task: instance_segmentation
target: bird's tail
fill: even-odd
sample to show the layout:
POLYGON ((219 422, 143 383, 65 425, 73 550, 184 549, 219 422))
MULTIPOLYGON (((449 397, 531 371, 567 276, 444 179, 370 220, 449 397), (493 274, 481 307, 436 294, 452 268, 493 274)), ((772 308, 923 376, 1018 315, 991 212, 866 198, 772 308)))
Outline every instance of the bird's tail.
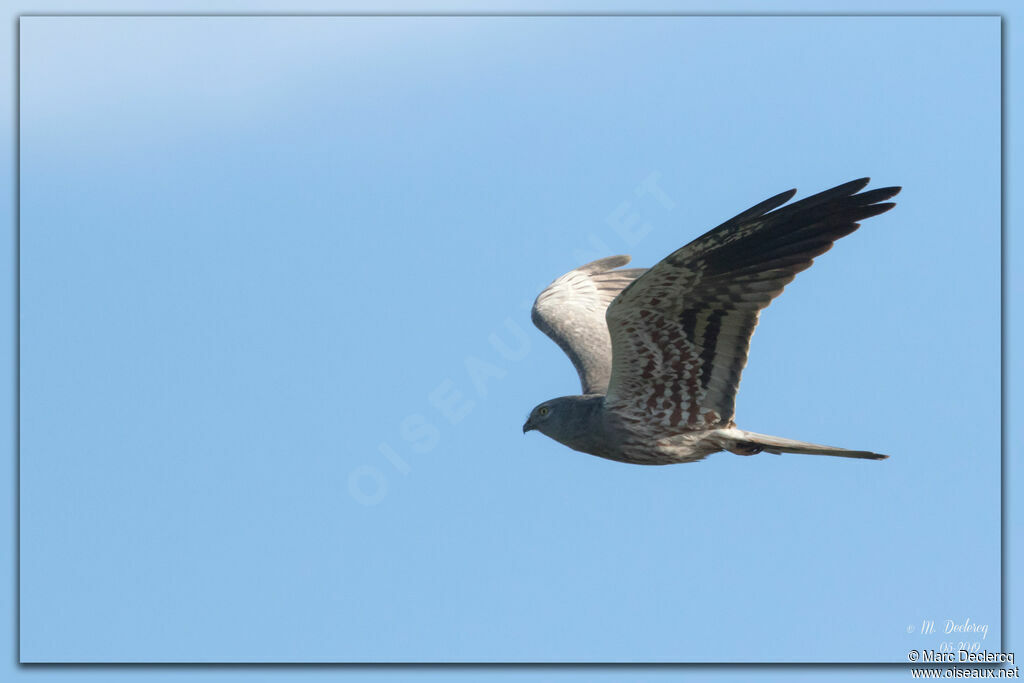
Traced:
POLYGON ((744 438, 736 443, 737 450, 727 449, 733 452, 745 455, 756 453, 762 450, 774 454, 789 453, 834 456, 875 460, 884 460, 890 456, 872 452, 846 449, 816 444, 745 431, 741 431, 744 438))

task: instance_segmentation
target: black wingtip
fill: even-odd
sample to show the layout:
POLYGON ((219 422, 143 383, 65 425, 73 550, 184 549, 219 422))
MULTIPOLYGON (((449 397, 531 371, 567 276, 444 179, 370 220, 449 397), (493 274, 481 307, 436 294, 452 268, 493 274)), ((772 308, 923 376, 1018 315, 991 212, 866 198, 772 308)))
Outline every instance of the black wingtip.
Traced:
POLYGON ((810 209, 840 198, 848 198, 855 195, 870 182, 870 178, 865 177, 845 183, 803 198, 785 206, 778 210, 779 215, 790 215, 810 209))
POLYGON ((853 195, 851 199, 856 200, 856 204, 865 205, 870 204, 886 200, 896 196, 902 188, 893 186, 891 187, 886 187, 869 190, 853 195))
POLYGON ((846 194, 854 194, 860 191, 870 183, 870 177, 864 177, 847 182, 824 192, 831 194, 839 195, 846 194))
POLYGON ((890 210, 897 205, 893 202, 882 202, 880 203, 874 203, 866 206, 857 212, 856 220, 860 221, 870 217, 879 215, 890 210))
POLYGON ((789 202, 797 192, 797 188, 784 191, 763 201, 732 218, 720 227, 730 224, 735 224, 761 217, 765 214, 789 202))
POLYGON ((889 186, 887 187, 879 188, 876 192, 882 193, 886 193, 886 199, 890 198, 895 196, 901 192, 902 188, 901 186, 889 186))
POLYGON ((766 201, 765 203, 773 202, 779 202, 784 203, 788 201, 794 197, 798 191, 797 187, 792 189, 782 192, 766 201))

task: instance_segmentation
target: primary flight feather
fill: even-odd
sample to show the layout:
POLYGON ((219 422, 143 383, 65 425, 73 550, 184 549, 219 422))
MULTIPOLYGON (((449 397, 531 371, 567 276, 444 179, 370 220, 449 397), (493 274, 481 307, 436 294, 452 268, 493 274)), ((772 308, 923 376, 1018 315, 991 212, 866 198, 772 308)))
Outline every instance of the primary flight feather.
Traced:
POLYGON ((860 221, 892 209, 899 186, 861 192, 870 181, 864 177, 787 205, 796 189, 769 198, 683 246, 650 269, 621 269, 631 257, 614 256, 589 263, 558 278, 539 295, 532 309, 532 321, 566 352, 579 374, 583 394, 552 399, 535 407, 523 427, 524 433, 535 429, 573 449, 614 460, 636 464, 659 465, 696 461, 722 449, 741 455, 785 452, 879 460, 889 456, 866 451, 849 450, 738 430, 734 421, 735 397, 759 313, 803 270, 841 238, 857 230, 860 221))

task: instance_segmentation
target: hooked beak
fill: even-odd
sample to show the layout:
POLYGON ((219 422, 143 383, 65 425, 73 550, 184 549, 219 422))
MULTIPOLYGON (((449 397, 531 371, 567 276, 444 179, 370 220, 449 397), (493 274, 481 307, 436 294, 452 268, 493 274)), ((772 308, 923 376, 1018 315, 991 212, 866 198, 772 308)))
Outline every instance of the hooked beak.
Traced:
POLYGON ((534 425, 529 421, 531 420, 527 420, 525 424, 523 426, 523 432, 524 434, 535 429, 534 425))

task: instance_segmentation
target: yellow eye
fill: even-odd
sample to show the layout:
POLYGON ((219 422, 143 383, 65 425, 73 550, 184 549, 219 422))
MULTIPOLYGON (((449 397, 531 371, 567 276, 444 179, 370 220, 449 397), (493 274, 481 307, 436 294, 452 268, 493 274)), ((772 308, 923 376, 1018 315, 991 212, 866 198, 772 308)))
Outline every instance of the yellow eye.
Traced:
POLYGON ((549 409, 547 406, 543 406, 538 409, 538 414, 541 418, 546 417, 549 413, 549 409))

